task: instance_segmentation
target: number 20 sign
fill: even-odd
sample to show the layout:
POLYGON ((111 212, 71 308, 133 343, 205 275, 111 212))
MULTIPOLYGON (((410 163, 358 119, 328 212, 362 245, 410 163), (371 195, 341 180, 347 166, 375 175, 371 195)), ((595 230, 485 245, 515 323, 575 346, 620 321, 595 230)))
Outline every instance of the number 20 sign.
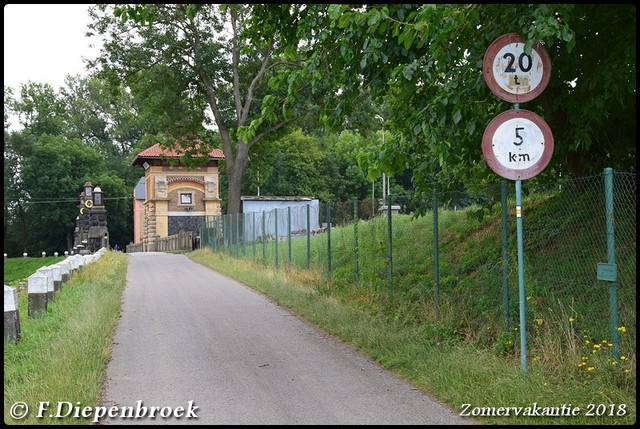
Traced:
POLYGON ((547 51, 540 43, 533 46, 530 55, 524 52, 525 41, 516 33, 508 33, 494 40, 487 50, 483 62, 484 78, 491 91, 500 98, 508 102, 515 103, 530 101, 543 92, 549 82, 551 70, 551 62, 547 51))

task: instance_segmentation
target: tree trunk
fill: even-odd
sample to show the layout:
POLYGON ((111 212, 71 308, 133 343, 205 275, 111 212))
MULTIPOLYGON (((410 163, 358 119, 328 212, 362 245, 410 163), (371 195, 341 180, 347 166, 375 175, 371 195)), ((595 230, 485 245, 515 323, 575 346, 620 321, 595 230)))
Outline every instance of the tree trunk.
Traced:
POLYGON ((227 175, 228 173, 228 189, 227 214, 234 214, 240 212, 241 201, 242 179, 248 163, 248 147, 244 142, 238 141, 236 145, 236 158, 230 167, 228 166, 227 175))
POLYGON ((242 174, 237 174, 237 167, 234 172, 228 172, 228 189, 227 214, 232 214, 240 212, 241 194, 241 178, 242 174))

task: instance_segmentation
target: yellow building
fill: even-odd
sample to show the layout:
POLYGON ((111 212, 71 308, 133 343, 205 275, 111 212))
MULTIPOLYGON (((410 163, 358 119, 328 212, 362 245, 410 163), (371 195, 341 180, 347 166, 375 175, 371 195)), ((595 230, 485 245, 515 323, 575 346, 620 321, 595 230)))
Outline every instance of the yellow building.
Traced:
POLYGON ((188 168, 179 162, 180 154, 156 144, 137 154, 131 162, 131 166, 140 165, 145 169, 143 199, 139 187, 134 203, 134 240, 141 240, 143 251, 156 251, 156 238, 174 235, 181 230, 194 231, 194 237, 199 234, 201 225, 207 216, 221 215, 221 201, 219 197, 219 160, 224 159, 222 151, 218 149, 212 149, 205 167, 188 168))

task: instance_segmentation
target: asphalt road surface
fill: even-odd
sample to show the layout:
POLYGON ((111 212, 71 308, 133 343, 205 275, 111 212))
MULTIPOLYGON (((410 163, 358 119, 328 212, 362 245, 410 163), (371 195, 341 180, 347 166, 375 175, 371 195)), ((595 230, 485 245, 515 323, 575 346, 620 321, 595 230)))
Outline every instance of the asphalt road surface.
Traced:
POLYGON ((196 263, 183 255, 159 253, 129 253, 129 264, 120 320, 116 332, 101 405, 114 417, 101 420, 100 424, 328 424, 379 425, 386 424, 472 424, 448 407, 433 400, 393 374, 245 286, 196 263))

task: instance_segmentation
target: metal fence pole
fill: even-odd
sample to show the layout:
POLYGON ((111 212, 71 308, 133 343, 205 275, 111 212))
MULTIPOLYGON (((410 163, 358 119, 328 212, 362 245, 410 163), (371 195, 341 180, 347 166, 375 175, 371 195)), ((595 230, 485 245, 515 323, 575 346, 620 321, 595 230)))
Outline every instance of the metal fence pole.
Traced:
POLYGON ((359 282, 359 258, 358 237, 358 225, 359 221, 358 212, 358 200, 355 198, 353 206, 354 228, 354 272, 356 284, 360 283, 359 282))
POLYGON ((290 267, 292 260, 292 248, 291 227, 291 206, 287 207, 287 224, 288 246, 288 263, 290 267))
POLYGON ((227 230, 226 223, 227 215, 223 215, 222 218, 222 238, 221 236, 223 248, 222 246, 223 253, 227 254, 227 230))
MULTIPOLYGON (((613 170, 610 168, 605 168, 604 172, 605 184, 606 225, 607 233, 607 244, 608 264, 614 268, 617 272, 615 249, 614 209, 613 190, 613 170)), ((616 361, 620 361, 620 343, 618 329, 618 308, 617 285, 617 280, 609 281, 611 326, 612 330, 612 340, 614 348, 614 357, 616 361)))
POLYGON ((239 222, 240 217, 240 213, 236 213, 235 216, 235 257, 239 259, 239 238, 240 234, 239 230, 239 226, 240 220, 239 222))
POLYGON ((311 257, 310 244, 310 205, 308 204, 306 205, 307 225, 307 269, 311 268, 310 267, 310 255, 311 257))
POLYGON ((263 263, 266 263, 266 218, 264 210, 262 213, 262 247, 263 259, 263 263))
POLYGON ((438 201, 437 188, 434 183, 433 194, 433 213, 434 255, 434 295, 436 314, 440 315, 439 298, 439 266, 438 239, 439 235, 438 226, 438 201))
POLYGON ((275 212, 275 263, 276 267, 277 267, 279 263, 278 244, 279 239, 278 234, 278 218, 277 213, 278 215, 278 210, 276 207, 275 212))
POLYGON ((388 285, 389 293, 392 297, 393 293, 393 285, 392 270, 393 266, 392 259, 393 252, 392 251, 392 212, 391 207, 392 199, 391 195, 387 195, 387 207, 388 229, 388 285))
POLYGON ((328 257, 328 280, 330 283, 332 276, 332 270, 331 247, 331 230, 330 203, 327 203, 327 211, 326 209, 327 217, 327 235, 328 257))
POLYGON ((255 212, 256 211, 252 212, 252 250, 254 261, 256 258, 256 216, 255 212))
POLYGON ((219 251, 220 230, 220 226, 221 216, 217 216, 215 223, 214 238, 214 249, 217 251, 215 252, 219 251))
POLYGON ((246 222, 246 214, 242 212, 242 217, 241 234, 240 238, 242 243, 242 251, 243 257, 246 257, 246 242, 245 238, 246 234, 245 226, 246 222))

